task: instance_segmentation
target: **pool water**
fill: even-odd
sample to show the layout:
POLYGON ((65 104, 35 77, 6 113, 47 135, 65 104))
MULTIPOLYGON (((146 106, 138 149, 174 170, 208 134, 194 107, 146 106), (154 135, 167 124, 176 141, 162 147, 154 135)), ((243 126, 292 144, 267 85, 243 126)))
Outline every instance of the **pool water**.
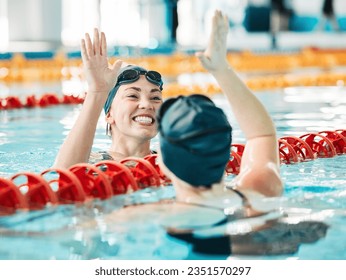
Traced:
MULTIPOLYGON (((224 255, 208 255, 194 252, 189 244, 167 235, 159 220, 151 217, 130 221, 108 221, 107 214, 118 211, 126 204, 155 202, 168 198, 174 198, 174 190, 172 186, 142 190, 129 195, 116 196, 106 201, 93 201, 83 205, 63 205, 56 207, 48 206, 45 210, 22 213, 0 218, 0 259, 197 259, 249 259, 346 259, 346 154, 330 158, 319 158, 311 161, 281 166, 281 172, 285 185, 284 197, 267 199, 259 203, 273 204, 288 213, 291 225, 300 225, 302 229, 291 228, 283 230, 277 227, 251 237, 251 241, 276 244, 278 253, 251 254, 243 255, 234 253, 230 256, 224 255), (285 246, 297 246, 297 251, 283 250, 285 246), (92 221, 93 226, 84 226, 92 221), (311 220, 317 223, 306 223, 311 220)), ((78 113, 80 105, 61 105, 44 108, 40 108, 0 111, 0 177, 9 177, 18 172, 27 171, 39 173, 51 166, 62 142, 78 113)), ((259 92, 257 95, 271 114, 277 128, 278 136, 299 136, 306 133, 346 128, 346 90, 342 87, 320 87, 318 88, 290 88, 275 92, 259 92)), ((224 109, 234 126, 233 138, 235 143, 244 143, 244 136, 235 122, 223 96, 217 95, 212 98, 218 105, 224 109)), ((97 131, 93 150, 106 150, 110 142, 105 133, 105 124, 101 116, 97 131)), ((245 242, 236 236, 232 241, 235 245, 245 242)), ((154 150, 158 143, 156 138, 153 142, 154 150)), ((232 175, 225 180, 232 179, 232 175)))

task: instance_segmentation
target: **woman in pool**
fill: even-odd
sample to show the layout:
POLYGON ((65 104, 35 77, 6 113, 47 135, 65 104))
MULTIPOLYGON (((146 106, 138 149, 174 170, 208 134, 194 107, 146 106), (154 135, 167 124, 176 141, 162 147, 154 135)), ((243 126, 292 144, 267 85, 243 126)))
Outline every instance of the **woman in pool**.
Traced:
MULTIPOLYGON (((178 201, 213 204, 220 207, 228 194, 233 192, 225 190, 222 180, 225 168, 229 158, 231 141, 231 127, 222 110, 216 107, 207 97, 198 95, 168 99, 159 110, 158 119, 160 142, 160 147, 164 171, 171 179, 176 190, 178 201)), ((282 183, 279 172, 279 157, 275 127, 269 115, 263 106, 254 95, 238 77, 227 62, 226 53, 226 42, 229 24, 227 18, 220 11, 216 11, 213 18, 211 35, 209 43, 205 51, 196 54, 202 64, 215 78, 230 103, 232 110, 247 141, 243 155, 239 175, 233 180, 231 190, 245 201, 253 195, 272 196, 279 196, 282 192, 282 183)))
POLYGON ((157 133, 156 112, 162 103, 162 88, 163 84, 160 73, 153 71, 149 71, 138 66, 130 65, 122 67, 124 63, 120 60, 115 61, 113 65, 108 65, 107 54, 107 46, 105 34, 95 29, 93 43, 87 33, 81 43, 81 52, 88 89, 81 111, 74 125, 63 144, 56 158, 54 167, 67 168, 74 164, 89 161, 93 162, 106 159, 113 159, 118 161, 130 156, 143 157, 151 153, 150 146, 150 141, 157 133), (112 138, 112 144, 107 152, 97 153, 91 153, 92 146, 97 124, 103 107, 105 112, 107 125, 107 134, 112 138))

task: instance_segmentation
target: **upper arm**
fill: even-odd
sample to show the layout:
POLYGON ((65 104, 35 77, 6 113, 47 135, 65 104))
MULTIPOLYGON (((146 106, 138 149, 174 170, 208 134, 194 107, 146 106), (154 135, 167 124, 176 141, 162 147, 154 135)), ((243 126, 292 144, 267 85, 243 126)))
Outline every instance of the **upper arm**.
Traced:
POLYGON ((282 182, 280 176, 280 164, 277 140, 275 135, 268 135, 266 136, 261 136, 250 139, 246 143, 241 162, 240 172, 235 179, 235 182, 238 188, 243 189, 251 189, 259 192, 267 196, 277 196, 282 194, 282 182))

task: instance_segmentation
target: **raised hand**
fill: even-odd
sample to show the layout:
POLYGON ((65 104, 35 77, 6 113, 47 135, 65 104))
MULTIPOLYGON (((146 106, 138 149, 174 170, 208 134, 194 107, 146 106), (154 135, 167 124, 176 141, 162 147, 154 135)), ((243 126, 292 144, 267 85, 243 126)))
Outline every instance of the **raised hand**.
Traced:
POLYGON ((81 39, 81 52, 83 63, 85 76, 88 84, 88 92, 101 92, 107 94, 115 85, 118 72, 122 64, 122 60, 117 60, 111 66, 108 62, 107 55, 107 46, 105 34, 101 31, 101 35, 96 27, 94 31, 93 43, 88 33, 85 34, 85 39, 81 39))
POLYGON ((227 52, 227 36, 229 28, 229 22, 227 16, 223 15, 221 11, 217 10, 214 14, 212 21, 212 28, 210 36, 208 45, 204 52, 197 52, 196 55, 200 60, 202 64, 205 69, 211 72, 215 71, 222 70, 228 67, 228 64, 226 56, 227 52))

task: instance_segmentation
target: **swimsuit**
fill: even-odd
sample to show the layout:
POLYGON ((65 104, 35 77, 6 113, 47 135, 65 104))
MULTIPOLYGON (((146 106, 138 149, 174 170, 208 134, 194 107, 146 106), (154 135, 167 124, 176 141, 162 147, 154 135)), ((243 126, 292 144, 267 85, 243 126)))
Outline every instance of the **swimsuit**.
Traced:
MULTIPOLYGON (((189 243, 192 245, 192 251, 197 253, 219 255, 229 255, 232 253, 231 244, 231 237, 227 235, 209 237, 207 238, 199 238, 195 236, 193 232, 187 233, 178 233, 168 232, 167 234, 170 236, 189 243)), ((210 228, 223 225, 238 218, 245 218, 240 216, 236 215, 225 215, 224 219, 214 224, 210 225, 210 228)), ((231 188, 227 188, 238 195, 242 200, 243 209, 250 205, 248 200, 244 194, 238 190, 231 188)), ((211 208, 215 208, 205 205, 200 205, 196 204, 196 206, 211 208)), ((217 209, 224 210, 224 209, 214 207, 217 209)), ((186 204, 191 204, 190 202, 186 204)))
MULTIPOLYGON (((90 154, 89 161, 90 164, 94 164, 100 161, 107 160, 114 160, 112 156, 106 151, 99 151, 97 152, 93 152, 90 154)), ((157 154, 157 152, 153 150, 151 150, 151 154, 157 154)))

